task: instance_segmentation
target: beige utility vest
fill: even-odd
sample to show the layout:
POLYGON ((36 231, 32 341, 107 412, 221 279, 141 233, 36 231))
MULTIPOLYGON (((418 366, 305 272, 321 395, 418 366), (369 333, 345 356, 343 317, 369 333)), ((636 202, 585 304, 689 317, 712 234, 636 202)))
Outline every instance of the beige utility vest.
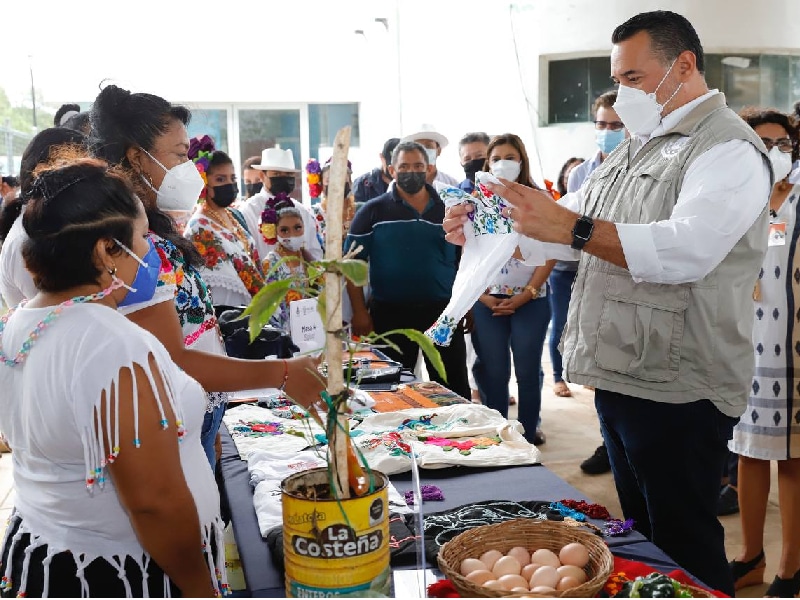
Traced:
MULTIPOLYGON (((635 283, 628 271, 583 252, 574 286, 562 343, 566 380, 605 390, 661 402, 684 403, 709 398, 725 415, 739 417, 745 409, 754 370, 753 327, 753 290, 768 242, 768 191, 764 190, 764 210, 721 263, 702 280, 683 284, 635 283)), ((593 172, 584 190, 584 213, 596 219, 629 224, 642 224, 670 219, 686 173, 696 158, 715 145, 739 138, 753 144, 768 162, 764 145, 754 131, 725 104, 724 94, 716 94, 696 106, 673 129, 649 141, 630 159, 630 140, 626 140, 593 172)))

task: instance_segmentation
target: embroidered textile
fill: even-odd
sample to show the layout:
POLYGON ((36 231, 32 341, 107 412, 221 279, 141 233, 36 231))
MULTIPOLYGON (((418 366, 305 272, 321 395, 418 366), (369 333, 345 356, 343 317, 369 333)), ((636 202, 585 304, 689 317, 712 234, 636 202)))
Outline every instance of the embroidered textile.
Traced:
POLYGON ((463 227, 466 239, 449 302, 439 319, 424 333, 438 345, 448 346, 458 324, 488 286, 496 279, 502 268, 512 256, 521 236, 512 229, 513 222, 499 213, 506 205, 502 198, 490 192, 483 183, 494 179, 489 173, 477 173, 476 178, 476 197, 455 187, 439 187, 439 194, 447 207, 469 202, 475 209, 470 215, 470 222, 463 227))
POLYGON ((233 306, 249 304, 252 297, 262 289, 265 283, 262 267, 254 240, 235 218, 231 215, 236 231, 230 230, 199 212, 195 212, 187 224, 184 236, 191 240, 204 260, 205 266, 199 270, 219 303, 233 306), (230 298, 224 302, 219 301, 225 294, 230 298))

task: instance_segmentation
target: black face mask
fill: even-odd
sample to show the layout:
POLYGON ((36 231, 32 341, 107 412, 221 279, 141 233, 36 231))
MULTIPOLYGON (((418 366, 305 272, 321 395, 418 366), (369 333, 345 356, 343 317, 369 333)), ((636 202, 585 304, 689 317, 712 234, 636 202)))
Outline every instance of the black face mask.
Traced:
POLYGON ((396 181, 401 190, 412 195, 417 193, 422 190, 426 183, 426 172, 422 171, 423 172, 407 172, 397 173, 396 181))
POLYGON ((230 206, 239 194, 239 189, 237 183, 232 183, 219 186, 213 186, 214 195, 213 200, 214 204, 222 208, 230 206))
POLYGON ((276 195, 280 193, 291 194, 295 187, 295 178, 292 176, 280 176, 276 177, 270 177, 270 191, 272 195, 276 195))
POLYGON ((486 158, 479 158, 473 159, 462 165, 467 178, 474 183, 475 177, 476 172, 481 171, 486 161, 486 158))
POLYGON ((247 197, 251 197, 260 192, 263 186, 263 182, 258 182, 254 183, 246 183, 245 185, 247 197))

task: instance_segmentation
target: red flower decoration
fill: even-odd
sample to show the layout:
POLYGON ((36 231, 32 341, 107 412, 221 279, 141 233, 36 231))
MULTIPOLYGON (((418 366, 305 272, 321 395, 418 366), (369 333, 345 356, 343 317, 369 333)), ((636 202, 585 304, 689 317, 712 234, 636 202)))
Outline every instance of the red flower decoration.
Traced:
POLYGON ((430 584, 427 589, 427 596, 430 598, 459 598, 460 596, 449 579, 442 579, 430 584))

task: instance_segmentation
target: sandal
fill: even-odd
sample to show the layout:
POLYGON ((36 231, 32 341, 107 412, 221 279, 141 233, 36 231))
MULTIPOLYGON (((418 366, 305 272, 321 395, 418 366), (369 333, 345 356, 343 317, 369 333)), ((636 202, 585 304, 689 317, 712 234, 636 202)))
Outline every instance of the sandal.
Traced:
POLYGON ((561 397, 571 397, 572 395, 570 390, 566 383, 567 382, 562 381, 558 381, 554 383, 553 390, 555 395, 561 397))
POLYGON ((766 564, 763 548, 758 555, 753 559, 749 561, 740 561, 734 560, 729 562, 729 567, 734 580, 736 590, 749 586, 763 583, 763 578, 766 564))
POLYGON ((800 592, 800 570, 798 570, 791 579, 784 579, 776 576, 765 593, 763 597, 788 598, 792 598, 797 597, 800 592))

